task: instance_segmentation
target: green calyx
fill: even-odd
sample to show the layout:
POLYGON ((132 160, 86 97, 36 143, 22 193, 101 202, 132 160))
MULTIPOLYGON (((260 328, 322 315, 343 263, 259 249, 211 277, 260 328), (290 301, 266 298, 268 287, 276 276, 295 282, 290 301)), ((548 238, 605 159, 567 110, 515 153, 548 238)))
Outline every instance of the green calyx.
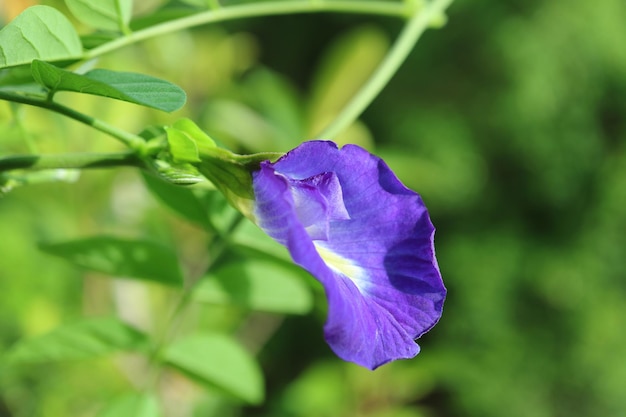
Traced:
POLYGON ((194 123, 188 119, 180 119, 171 126, 166 128, 167 138, 170 152, 174 162, 193 166, 201 174, 209 180, 218 190, 224 194, 229 203, 247 217, 253 220, 254 193, 252 183, 252 173, 259 169, 261 162, 268 160, 275 160, 283 154, 270 152, 245 155, 239 155, 217 146, 215 142, 194 123))

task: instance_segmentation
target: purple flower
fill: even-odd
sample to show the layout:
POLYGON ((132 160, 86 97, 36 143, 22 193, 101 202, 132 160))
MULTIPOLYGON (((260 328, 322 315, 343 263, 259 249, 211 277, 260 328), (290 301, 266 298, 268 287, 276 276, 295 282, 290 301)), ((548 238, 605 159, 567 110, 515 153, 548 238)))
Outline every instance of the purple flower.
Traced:
POLYGON ((354 145, 347 145, 340 149, 332 142, 312 141, 304 143, 275 162, 265 161, 253 175, 255 203, 253 215, 258 225, 273 238, 287 247, 294 261, 307 270, 323 285, 328 301, 328 315, 324 330, 327 343, 340 358, 372 369, 393 360, 414 357, 420 350, 415 340, 434 326, 440 317, 446 292, 435 257, 433 243, 434 229, 420 196, 403 185, 381 159, 354 145))

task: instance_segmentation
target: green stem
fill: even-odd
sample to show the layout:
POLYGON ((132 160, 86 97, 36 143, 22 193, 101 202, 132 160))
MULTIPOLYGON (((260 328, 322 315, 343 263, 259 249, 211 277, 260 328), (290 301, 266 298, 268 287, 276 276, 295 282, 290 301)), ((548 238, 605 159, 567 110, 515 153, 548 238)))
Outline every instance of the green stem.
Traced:
POLYGON ((410 53, 417 41, 436 17, 442 14, 453 0, 433 0, 424 8, 415 12, 382 62, 371 77, 366 83, 342 110, 338 116, 316 137, 328 139, 334 138, 356 120, 389 82, 410 53))
MULTIPOLYGON (((175 338, 186 313, 190 303, 193 299, 193 292, 197 285, 201 280, 200 279, 190 283, 187 283, 175 303, 167 323, 158 337, 154 348, 150 357, 150 363, 151 367, 149 376, 146 381, 145 389, 149 391, 154 391, 162 374, 163 368, 161 364, 163 353, 168 344, 175 338)), ((239 213, 231 222, 227 230, 220 234, 215 235, 209 246, 209 251, 211 258, 207 271, 222 257, 227 246, 227 239, 241 223, 245 217, 239 213)))
POLYGON ((56 102, 40 98, 31 97, 19 94, 4 91, 0 91, 0 100, 4 100, 17 103, 25 104, 47 109, 66 116, 77 121, 90 126, 119 140, 134 150, 144 150, 145 142, 141 137, 130 133, 110 125, 103 121, 79 112, 56 102))
POLYGON ((128 45, 153 37, 205 24, 237 19, 278 15, 305 13, 333 12, 367 14, 403 17, 408 15, 411 11, 405 4, 386 1, 319 0, 315 1, 271 1, 229 6, 217 8, 196 14, 155 25, 114 40, 86 52, 83 57, 85 60, 94 58, 128 45))
POLYGON ((129 151, 130 152, 110 153, 89 153, 69 154, 47 155, 20 155, 5 157, 0 157, 0 172, 10 171, 17 169, 39 170, 52 169, 80 169, 128 166, 137 167, 143 167, 144 163, 135 152, 129 151))

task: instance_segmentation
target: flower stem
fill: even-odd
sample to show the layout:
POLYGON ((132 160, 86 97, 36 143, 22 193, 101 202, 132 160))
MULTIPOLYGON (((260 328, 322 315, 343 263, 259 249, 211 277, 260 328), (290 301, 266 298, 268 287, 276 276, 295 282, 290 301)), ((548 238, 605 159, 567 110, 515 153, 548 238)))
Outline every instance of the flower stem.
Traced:
POLYGON ((307 1, 284 1, 276 1, 260 2, 229 6, 223 6, 189 16, 169 21, 136 31, 127 36, 118 38, 86 52, 82 58, 86 60, 94 58, 123 47, 153 37, 205 24, 237 19, 278 15, 304 13, 336 12, 381 15, 402 17, 407 16, 410 10, 404 3, 381 1, 327 0, 307 1))
POLYGON ((0 100, 4 100, 12 102, 30 105, 53 111, 90 126, 119 140, 131 148, 138 151, 145 147, 145 141, 140 137, 115 127, 101 120, 79 112, 75 110, 50 100, 23 95, 0 90, 0 100))
POLYGON ((453 0, 434 0, 427 3, 425 7, 418 10, 408 22, 396 41, 382 62, 371 77, 343 109, 335 119, 316 137, 320 138, 331 139, 335 137, 353 123, 370 104, 388 83, 408 56, 418 40, 435 18, 443 13, 453 0))

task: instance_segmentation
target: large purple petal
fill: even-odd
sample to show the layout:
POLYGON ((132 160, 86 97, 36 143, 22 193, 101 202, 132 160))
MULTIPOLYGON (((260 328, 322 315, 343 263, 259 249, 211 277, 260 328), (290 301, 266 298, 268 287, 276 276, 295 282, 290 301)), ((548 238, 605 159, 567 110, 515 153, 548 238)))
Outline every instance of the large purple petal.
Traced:
POLYGON ((440 318, 446 291, 436 262, 433 243, 434 229, 419 195, 405 187, 381 159, 354 145, 347 145, 340 149, 332 142, 314 141, 304 143, 274 163, 267 161, 262 163, 259 171, 252 174, 256 203, 254 214, 258 225, 276 240, 287 247, 296 263, 305 268, 323 284, 328 300, 328 315, 324 338, 339 357, 372 369, 392 360, 413 357, 420 351, 414 340, 430 329, 440 318))

